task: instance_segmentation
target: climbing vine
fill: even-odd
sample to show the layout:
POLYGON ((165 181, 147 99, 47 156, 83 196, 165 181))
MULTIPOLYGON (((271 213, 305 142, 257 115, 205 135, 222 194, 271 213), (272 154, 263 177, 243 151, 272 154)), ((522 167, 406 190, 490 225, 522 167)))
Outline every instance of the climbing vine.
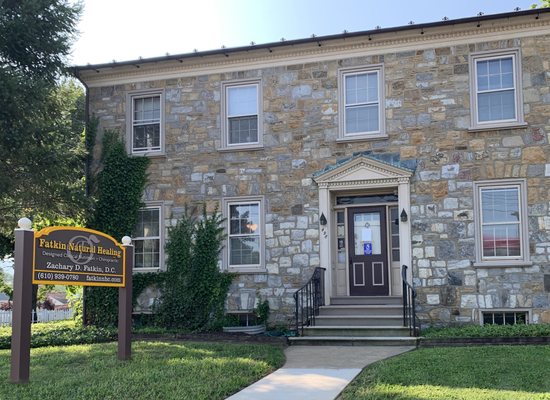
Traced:
MULTIPOLYGON (((92 215, 88 218, 88 227, 105 233, 120 241, 124 235, 131 235, 137 222, 138 212, 142 205, 141 197, 147 181, 146 172, 150 160, 145 157, 128 157, 124 144, 120 139, 117 132, 106 131, 103 138, 102 145, 103 150, 101 160, 103 168, 98 174, 96 178, 89 177, 93 182, 88 186, 94 190, 91 194, 96 200, 92 215)), ((100 287, 86 287, 85 292, 85 323, 102 326, 115 325, 117 321, 118 297, 118 292, 116 288, 100 287)), ((95 137, 97 124, 89 124, 89 136, 86 142, 89 152, 91 149, 91 141, 89 137, 95 137)), ((134 285, 143 286, 140 282, 148 279, 135 278, 134 285)), ((136 298, 139 294, 137 290, 133 290, 136 298)))

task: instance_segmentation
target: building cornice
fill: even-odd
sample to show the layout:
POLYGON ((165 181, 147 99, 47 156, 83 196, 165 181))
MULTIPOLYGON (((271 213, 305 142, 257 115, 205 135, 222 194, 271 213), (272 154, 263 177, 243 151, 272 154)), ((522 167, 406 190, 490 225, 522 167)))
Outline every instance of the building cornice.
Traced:
POLYGON ((412 26, 408 29, 403 29, 359 36, 334 38, 329 40, 310 41, 271 48, 263 46, 259 48, 249 47, 240 52, 211 52, 207 55, 198 54, 194 57, 164 60, 158 59, 154 62, 137 60, 133 63, 113 64, 77 68, 74 73, 90 87, 98 87, 188 77, 192 76, 258 69, 296 64, 327 61, 349 58, 426 49, 445 46, 455 46, 485 41, 502 40, 550 34, 550 13, 534 14, 530 13, 513 17, 477 22, 471 22, 432 27, 412 26))

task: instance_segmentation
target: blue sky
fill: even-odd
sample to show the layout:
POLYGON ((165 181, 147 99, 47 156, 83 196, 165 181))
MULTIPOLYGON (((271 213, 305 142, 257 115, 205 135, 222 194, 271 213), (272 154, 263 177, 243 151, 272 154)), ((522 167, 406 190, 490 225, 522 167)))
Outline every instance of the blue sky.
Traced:
POLYGON ((158 56, 191 52, 195 49, 206 50, 249 45, 253 41, 258 44, 279 41, 283 36, 286 40, 341 33, 344 29, 351 32, 372 29, 377 26, 385 28, 405 25, 411 21, 422 23, 439 21, 445 16, 452 19, 475 16, 480 12, 491 14, 513 11, 517 7, 525 10, 538 0, 403 0, 384 1, 362 0, 158 0, 84 0, 84 15, 79 25, 80 37, 73 47, 72 65, 93 64, 158 56))

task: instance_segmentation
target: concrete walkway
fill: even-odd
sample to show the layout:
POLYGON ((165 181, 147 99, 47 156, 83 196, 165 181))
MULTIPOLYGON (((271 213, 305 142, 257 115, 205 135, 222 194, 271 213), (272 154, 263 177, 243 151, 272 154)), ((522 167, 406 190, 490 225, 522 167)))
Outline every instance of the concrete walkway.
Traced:
POLYGON ((285 366, 227 399, 230 400, 333 400, 359 373, 366 366, 377 361, 397 355, 414 349, 414 347, 406 346, 292 346, 285 349, 286 361, 285 366))

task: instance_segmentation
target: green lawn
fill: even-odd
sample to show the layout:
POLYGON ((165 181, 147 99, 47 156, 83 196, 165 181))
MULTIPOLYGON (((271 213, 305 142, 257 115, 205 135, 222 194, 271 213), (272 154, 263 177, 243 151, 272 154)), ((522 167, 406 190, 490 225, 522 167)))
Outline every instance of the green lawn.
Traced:
POLYGON ((30 384, 9 384, 9 350, 0 350, 0 375, 5 378, 0 380, 0 399, 38 399, 42 400, 111 399, 121 400, 156 399, 209 399, 223 399, 280 367, 285 362, 282 348, 268 345, 258 345, 149 342, 134 342, 132 361, 118 361, 116 357, 117 343, 35 348, 31 350, 30 384))
POLYGON ((377 363, 364 370, 341 395, 341 399, 346 400, 373 399, 460 400, 538 400, 543 399, 550 400, 550 346, 480 346, 476 347, 461 347, 431 348, 416 350, 388 360, 377 363))

